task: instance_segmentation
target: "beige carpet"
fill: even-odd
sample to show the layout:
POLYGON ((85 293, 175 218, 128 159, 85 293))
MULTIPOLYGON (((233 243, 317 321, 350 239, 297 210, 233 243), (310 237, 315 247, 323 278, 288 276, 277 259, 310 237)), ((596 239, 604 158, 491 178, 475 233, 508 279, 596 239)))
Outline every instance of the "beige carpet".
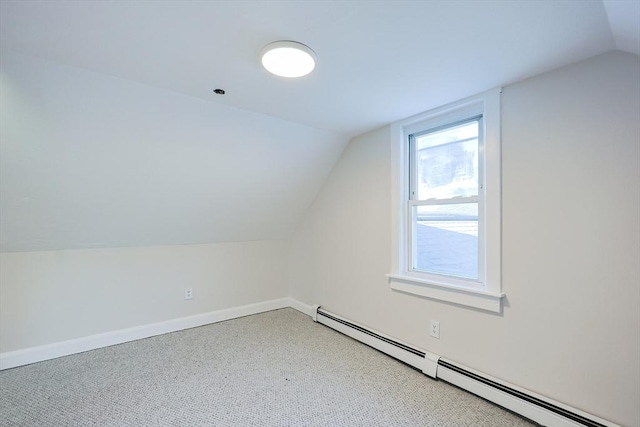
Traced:
POLYGON ((326 327, 312 322, 310 318, 292 309, 283 309, 65 357, 0 372, 0 425, 5 426, 474 426, 507 427, 536 425, 492 404, 443 382, 430 379, 418 371, 326 327))

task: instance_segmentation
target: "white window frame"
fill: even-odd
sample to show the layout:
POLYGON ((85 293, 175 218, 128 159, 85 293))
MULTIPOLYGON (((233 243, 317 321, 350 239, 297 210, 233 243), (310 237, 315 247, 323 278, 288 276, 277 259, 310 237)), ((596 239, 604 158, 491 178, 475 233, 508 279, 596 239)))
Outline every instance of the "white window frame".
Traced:
POLYGON ((424 297, 500 313, 504 295, 501 284, 501 194, 500 101, 501 87, 391 124, 392 230, 392 271, 387 275, 392 289, 424 297), (479 281, 464 280, 412 270, 410 257, 411 209, 409 194, 410 183, 409 154, 409 135, 448 125, 478 116, 482 115, 480 132, 484 135, 484 143, 479 147, 483 152, 484 164, 479 165, 482 202, 479 206, 478 219, 481 232, 479 240, 479 258, 482 265, 479 271, 479 281))

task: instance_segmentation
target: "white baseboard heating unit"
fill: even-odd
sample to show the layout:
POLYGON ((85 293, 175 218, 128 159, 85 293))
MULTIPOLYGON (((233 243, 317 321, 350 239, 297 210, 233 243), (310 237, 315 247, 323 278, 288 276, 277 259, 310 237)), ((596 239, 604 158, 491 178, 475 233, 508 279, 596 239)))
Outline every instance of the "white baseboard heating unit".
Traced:
POLYGON ((575 426, 600 427, 620 427, 615 424, 521 388, 463 366, 407 344, 381 333, 353 322, 323 309, 318 305, 314 305, 312 311, 313 320, 329 327, 366 344, 415 368, 432 378, 446 381, 527 418, 544 426, 554 427, 575 426))

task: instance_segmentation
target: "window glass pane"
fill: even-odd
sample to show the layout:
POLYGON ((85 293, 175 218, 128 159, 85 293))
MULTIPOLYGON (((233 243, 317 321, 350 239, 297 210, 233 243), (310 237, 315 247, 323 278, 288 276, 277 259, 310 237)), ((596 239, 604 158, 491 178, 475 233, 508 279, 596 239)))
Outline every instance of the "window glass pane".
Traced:
POLYGON ((451 198, 458 196, 478 196, 478 120, 459 125, 414 137, 417 174, 417 185, 414 198, 418 200, 451 198))
POLYGON ((473 279, 478 279, 478 203, 466 203, 464 204, 455 204, 420 206, 414 206, 413 217, 414 254, 413 269, 420 271, 436 274, 473 279))

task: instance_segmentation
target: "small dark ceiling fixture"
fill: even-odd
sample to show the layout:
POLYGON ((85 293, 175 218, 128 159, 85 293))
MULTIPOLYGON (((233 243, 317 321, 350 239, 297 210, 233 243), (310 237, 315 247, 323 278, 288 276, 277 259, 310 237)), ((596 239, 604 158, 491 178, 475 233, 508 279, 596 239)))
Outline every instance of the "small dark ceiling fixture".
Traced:
POLYGON ((219 95, 224 95, 226 93, 225 90, 221 89, 217 88, 219 89, 214 89, 213 92, 219 95))

